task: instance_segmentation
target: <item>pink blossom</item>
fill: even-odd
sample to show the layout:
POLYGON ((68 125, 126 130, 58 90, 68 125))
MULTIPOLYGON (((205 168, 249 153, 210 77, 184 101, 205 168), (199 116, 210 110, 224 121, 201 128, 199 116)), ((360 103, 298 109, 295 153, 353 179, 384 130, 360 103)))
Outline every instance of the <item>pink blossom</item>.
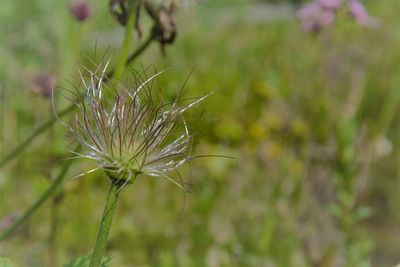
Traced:
POLYGON ((342 2, 342 0, 317 0, 317 3, 322 7, 325 9, 331 10, 334 11, 338 10, 341 6, 342 2))
POLYGON ((57 81, 55 76, 52 75, 47 73, 39 73, 33 78, 32 83, 32 91, 39 94, 40 95, 47 98, 51 98, 52 92, 53 89, 57 81))
POLYGON ((92 12, 91 7, 87 1, 85 0, 73 0, 70 5, 70 12, 76 19, 80 21, 84 21, 89 18, 92 12))
POLYGON ((374 27, 378 27, 380 23, 378 19, 370 17, 365 7, 362 3, 357 0, 349 0, 348 5, 348 10, 350 15, 361 25, 374 28, 374 27))
POLYGON ((331 10, 325 9, 317 2, 313 2, 302 7, 298 12, 298 16, 302 23, 303 28, 308 31, 317 31, 324 27, 325 27, 333 23, 335 19, 335 13, 331 10))

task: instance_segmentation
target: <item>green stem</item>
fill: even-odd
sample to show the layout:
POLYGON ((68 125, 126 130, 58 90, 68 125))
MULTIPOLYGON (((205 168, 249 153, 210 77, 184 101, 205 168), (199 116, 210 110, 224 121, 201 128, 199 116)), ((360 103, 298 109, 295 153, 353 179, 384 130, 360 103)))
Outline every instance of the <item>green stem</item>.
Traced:
POLYGON ((109 191, 101 221, 98 232, 97 237, 96 243, 92 254, 90 263, 89 267, 99 267, 101 263, 105 251, 110 230, 115 211, 120 191, 123 185, 123 182, 116 180, 111 180, 110 190, 109 191))
MULTIPOLYGON (((126 67, 130 65, 135 59, 145 51, 154 39, 154 36, 152 32, 145 41, 145 42, 140 45, 128 58, 126 61, 125 66, 126 67)), ((111 70, 106 77, 105 81, 106 81, 111 78, 116 76, 115 75, 116 70, 111 70)))
MULTIPOLYGON (((72 164, 73 158, 65 164, 56 178, 49 187, 31 207, 18 219, 9 227, 2 233, 0 235, 0 241, 2 241, 9 237, 16 229, 28 221, 32 214, 44 204, 46 200, 58 190, 62 184, 65 179, 67 173, 72 164)), ((80 151, 80 146, 79 144, 74 151, 80 151)))
POLYGON ((147 49, 147 48, 151 43, 154 39, 154 35, 153 32, 152 32, 141 46, 138 47, 137 50, 132 53, 129 57, 126 62, 126 66, 130 65, 143 51, 147 49))
POLYGON ((55 194, 52 199, 51 203, 50 212, 50 228, 48 242, 48 266, 58 266, 57 261, 58 257, 57 256, 58 252, 57 248, 57 235, 59 227, 59 216, 58 218, 59 213, 60 201, 62 200, 63 196, 62 191, 61 193, 55 194))
POLYGON ((132 42, 132 36, 135 22, 135 18, 133 10, 134 10, 133 6, 129 6, 130 10, 128 20, 125 29, 125 34, 122 47, 121 49, 121 53, 117 64, 115 68, 114 77, 118 79, 120 78, 123 70, 126 64, 130 47, 132 42))
POLYGON ((16 147, 2 158, 0 160, 0 168, 4 166, 6 163, 14 158, 19 154, 37 137, 46 130, 50 128, 57 120, 57 119, 62 117, 69 113, 74 109, 75 106, 76 105, 72 104, 66 108, 59 113, 57 114, 58 118, 54 116, 34 130, 28 138, 16 147))

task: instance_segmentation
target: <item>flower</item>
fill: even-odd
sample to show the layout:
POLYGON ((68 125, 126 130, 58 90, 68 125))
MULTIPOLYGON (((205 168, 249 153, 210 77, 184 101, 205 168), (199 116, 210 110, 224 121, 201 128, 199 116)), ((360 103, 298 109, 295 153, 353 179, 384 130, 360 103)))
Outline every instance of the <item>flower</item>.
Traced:
POLYGON ((86 0, 73 0, 70 5, 70 12, 76 19, 80 21, 84 21, 88 19, 90 16, 92 12, 91 8, 89 4, 86 0))
MULTIPOLYGON (((301 7, 297 14, 299 19, 302 23, 303 29, 310 31, 318 31, 332 24, 335 20, 335 14, 341 7, 345 6, 341 0, 315 0, 301 7)), ((350 16, 359 24, 366 27, 372 27, 370 28, 378 27, 380 23, 378 19, 370 17, 364 5, 358 0, 348 0, 346 7, 350 16)))
POLYGON ((172 103, 166 103, 155 97, 152 88, 153 80, 162 73, 157 73, 146 79, 146 74, 133 73, 134 86, 124 84, 112 81, 103 82, 108 62, 103 69, 94 71, 87 70, 89 77, 88 81, 81 75, 84 90, 78 92, 81 101, 77 103, 78 110, 76 114, 75 125, 70 128, 78 140, 87 151, 79 156, 96 161, 98 166, 91 171, 103 168, 111 179, 129 183, 133 181, 139 175, 145 175, 163 177, 184 189, 185 188, 167 175, 176 170, 190 159, 190 153, 193 136, 189 131, 183 116, 184 112, 202 100, 207 96, 198 99, 184 106, 178 105, 179 97, 172 103))
POLYGON ((317 3, 322 7, 328 10, 334 11, 338 10, 341 6, 342 2, 341 0, 317 0, 317 3))
POLYGON ((32 80, 32 91, 46 98, 51 98, 52 92, 53 89, 56 83, 56 77, 50 74, 46 73, 37 73, 32 80))
POLYGON ((357 0, 349 0, 348 5, 348 11, 350 15, 351 16, 355 19, 357 23, 364 26, 374 28, 379 26, 379 20, 375 18, 370 17, 365 7, 362 3, 357 0))
POLYGON ((308 31, 317 31, 324 27, 325 27, 333 23, 335 19, 335 14, 333 10, 326 9, 321 6, 318 2, 313 2, 302 7, 298 12, 298 16, 302 23, 304 29, 308 31))

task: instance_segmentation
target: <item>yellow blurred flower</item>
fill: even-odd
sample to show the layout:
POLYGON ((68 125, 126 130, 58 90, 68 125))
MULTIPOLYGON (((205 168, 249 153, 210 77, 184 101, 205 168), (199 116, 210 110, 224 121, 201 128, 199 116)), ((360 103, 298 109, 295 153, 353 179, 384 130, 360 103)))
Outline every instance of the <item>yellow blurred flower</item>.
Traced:
POLYGON ((283 152, 283 145, 276 141, 272 141, 268 143, 266 147, 266 152, 268 157, 274 159, 279 159, 283 152))
POLYGON ((302 138, 302 139, 307 137, 309 133, 309 129, 307 124, 303 120, 299 118, 295 118, 291 123, 290 128, 290 130, 294 137, 298 138, 302 138))
POLYGON ((270 99, 273 95, 274 90, 267 82, 263 81, 257 81, 259 82, 255 82, 254 86, 251 88, 254 90, 255 94, 262 97, 266 99, 270 99))
POLYGON ((289 157, 286 163, 288 168, 289 172, 295 175, 299 175, 303 173, 304 173, 304 166, 302 161, 298 159, 293 157, 289 157))
POLYGON ((263 120, 268 128, 272 130, 279 130, 283 128, 284 122, 281 116, 275 112, 269 111, 270 112, 266 112, 263 117, 263 120))
POLYGON ((265 138, 267 134, 266 128, 259 122, 254 122, 250 125, 249 130, 249 134, 250 138, 254 140, 259 141, 265 138))
POLYGON ((227 139, 231 141, 240 141, 242 138, 244 130, 243 131, 243 126, 236 120, 234 120, 230 118, 224 118, 215 126, 214 130, 214 134, 219 138, 223 139, 227 139))

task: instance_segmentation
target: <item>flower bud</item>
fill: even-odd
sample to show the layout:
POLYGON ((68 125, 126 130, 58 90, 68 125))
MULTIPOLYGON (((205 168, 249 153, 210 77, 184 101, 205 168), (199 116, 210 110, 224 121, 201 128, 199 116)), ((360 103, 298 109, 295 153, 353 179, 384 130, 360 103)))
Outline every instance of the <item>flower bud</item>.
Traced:
POLYGON ((89 4, 86 0, 73 0, 70 5, 70 11, 71 15, 75 17, 78 20, 83 22, 89 18, 92 12, 91 8, 89 4))
POLYGON ((56 78, 53 76, 47 73, 39 73, 33 78, 32 83, 32 91, 46 98, 51 98, 52 92, 53 89, 56 83, 56 78))

